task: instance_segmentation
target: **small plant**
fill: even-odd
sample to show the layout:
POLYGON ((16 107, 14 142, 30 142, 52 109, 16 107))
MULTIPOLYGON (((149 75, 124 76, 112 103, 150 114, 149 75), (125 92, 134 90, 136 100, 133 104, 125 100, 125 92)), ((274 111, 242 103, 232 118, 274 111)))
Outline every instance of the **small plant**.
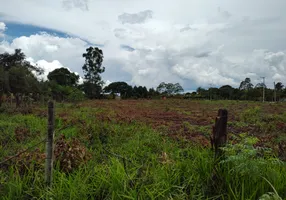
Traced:
POLYGON ((56 143, 55 146, 54 154, 55 156, 55 160, 59 163, 60 167, 61 170, 65 172, 70 172, 77 168, 82 164, 86 162, 90 159, 90 155, 88 151, 86 150, 85 146, 81 145, 81 143, 76 139, 75 138, 71 140, 66 140, 64 135, 62 135, 56 143))
POLYGON ((247 123, 251 123, 254 124, 261 121, 261 108, 257 106, 256 106, 254 107, 253 107, 243 111, 240 116, 241 120, 247 123))

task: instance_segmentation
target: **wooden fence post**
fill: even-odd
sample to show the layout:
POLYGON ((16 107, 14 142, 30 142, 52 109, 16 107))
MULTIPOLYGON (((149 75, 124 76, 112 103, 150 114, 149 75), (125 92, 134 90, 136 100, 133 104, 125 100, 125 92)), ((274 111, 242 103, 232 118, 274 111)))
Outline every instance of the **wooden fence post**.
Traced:
POLYGON ((48 106, 48 127, 46 145, 46 158, 45 175, 45 179, 47 186, 51 186, 52 182, 52 178, 53 162, 53 148, 54 130, 54 114, 55 116, 54 109, 54 103, 53 101, 49 101, 48 106))
POLYGON ((213 138, 212 136, 211 141, 212 149, 214 146, 215 152, 215 158, 219 158, 217 157, 221 156, 221 151, 219 148, 225 145, 227 140, 227 129, 228 111, 225 109, 219 109, 218 114, 215 121, 215 126, 213 126, 213 138))

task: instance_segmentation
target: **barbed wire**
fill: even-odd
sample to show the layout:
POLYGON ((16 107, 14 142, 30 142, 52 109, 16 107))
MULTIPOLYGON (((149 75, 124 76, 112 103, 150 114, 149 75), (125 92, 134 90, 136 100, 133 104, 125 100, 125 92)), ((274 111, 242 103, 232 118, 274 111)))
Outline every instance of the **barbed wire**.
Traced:
POLYGON ((15 158, 26 152, 31 149, 46 141, 46 138, 42 140, 34 145, 33 145, 30 147, 29 147, 26 149, 20 152, 13 156, 12 156, 5 160, 1 162, 0 161, 0 166, 6 162, 13 159, 14 158, 15 158))
MULTIPOLYGON (((44 141, 45 143, 47 139, 45 136, 45 138, 41 140, 35 144, 22 151, 21 151, 13 156, 8 156, 10 157, 5 160, 1 162, 0 161, 0 166, 9 161, 13 159, 14 158, 15 158, 28 151, 43 143, 44 141)), ((68 128, 72 126, 71 124, 70 124, 55 131, 55 133, 63 130, 68 128)), ((59 134, 58 136, 54 138, 54 142, 56 140, 61 136, 59 134)))

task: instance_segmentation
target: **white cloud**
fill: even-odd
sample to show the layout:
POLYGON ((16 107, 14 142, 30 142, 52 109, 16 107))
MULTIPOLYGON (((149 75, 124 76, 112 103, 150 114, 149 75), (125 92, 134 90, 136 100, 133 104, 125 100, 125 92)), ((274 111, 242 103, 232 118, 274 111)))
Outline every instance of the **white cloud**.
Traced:
POLYGON ((106 80, 103 86, 103 88, 107 86, 111 83, 112 83, 112 81, 106 80))
POLYGON ((4 31, 6 30, 6 26, 4 22, 0 22, 0 38, 3 37, 4 37, 4 31))
MULTIPOLYGON (((47 80, 47 75, 52 71, 58 68, 66 67, 70 71, 80 75, 77 71, 79 66, 84 62, 81 56, 86 46, 86 42, 76 38, 62 38, 44 33, 33 35, 29 37, 21 36, 23 37, 16 38, 10 43, 4 41, 0 43, 0 53, 6 52, 13 53, 14 49, 19 48, 24 52, 27 57, 26 59, 33 65, 36 65, 44 69, 44 73, 37 78, 47 80)), ((80 78, 79 82, 82 83, 84 79, 80 78)))
POLYGON ((127 23, 132 24, 139 24, 143 23, 148 19, 152 18, 153 12, 150 10, 144 10, 146 11, 142 11, 138 13, 128 14, 130 13, 124 13, 118 16, 118 20, 123 24, 127 23))
POLYGON ((47 80, 47 76, 49 73, 50 72, 58 68, 60 68, 65 67, 57 60, 55 60, 51 62, 47 62, 46 60, 39 60, 35 62, 33 59, 34 58, 27 58, 27 59, 32 65, 36 65, 43 69, 44 69, 44 74, 41 75, 36 78, 40 79, 47 80))
POLYGON ((45 33, 40 34, 32 35, 28 37, 24 36, 19 37, 14 39, 11 43, 3 42, 0 45, 0 51, 7 51, 11 52, 13 49, 20 48, 24 52, 27 57, 31 57, 34 60, 45 60, 50 63, 56 60, 60 61, 60 62, 64 66, 71 69, 73 71, 79 71, 83 63, 82 52, 83 54, 87 46, 86 42, 80 39, 76 38, 64 38, 52 35, 45 33))
MULTIPOLYGON (((123 80, 129 83, 156 87, 161 81, 172 82, 180 82, 187 89, 193 89, 199 86, 208 86, 209 82, 216 85, 229 84, 236 86, 248 75, 256 82, 262 76, 266 76, 269 83, 277 79, 285 80, 285 53, 286 39, 285 33, 286 13, 282 11, 286 6, 286 0, 278 0, 274 3, 269 1, 262 4, 260 0, 231 2, 222 0, 218 2, 203 0, 192 1, 184 0, 177 2, 170 0, 159 0, 155 2, 150 0, 140 1, 123 0, 113 1, 100 0, 96 1, 82 0, 46 1, 42 0, 34 1, 9 0, 9 3, 2 3, 0 10, 2 14, 0 19, 36 25, 61 31, 71 34, 74 38, 63 38, 45 34, 39 34, 28 37, 15 38, 8 48, 22 48, 27 55, 35 60, 45 60, 49 63, 58 60, 62 65, 80 73, 83 60, 81 56, 88 44, 77 37, 83 38, 92 43, 103 44, 104 60, 106 71, 102 76, 107 80, 114 81, 123 80), (19 5, 16 9, 14 5, 19 5)), ((1 43, 0 51, 7 49, 7 43, 1 43)))

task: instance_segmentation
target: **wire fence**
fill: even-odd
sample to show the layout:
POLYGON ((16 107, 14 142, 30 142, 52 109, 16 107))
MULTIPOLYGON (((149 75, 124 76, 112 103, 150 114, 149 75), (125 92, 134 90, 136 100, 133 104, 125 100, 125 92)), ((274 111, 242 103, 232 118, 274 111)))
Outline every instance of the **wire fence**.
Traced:
MULTIPOLYGON (((22 154, 33 149, 37 147, 41 144, 47 142, 47 137, 45 137, 35 144, 29 147, 24 150, 23 150, 12 156, 7 156, 8 158, 0 162, 0 166, 1 166, 7 162, 13 159, 18 157, 22 154)), ((68 128, 72 126, 72 124, 71 124, 54 131, 56 132, 54 133, 59 132, 68 128)), ((59 135, 55 137, 54 140, 55 141, 61 136, 59 135)))

